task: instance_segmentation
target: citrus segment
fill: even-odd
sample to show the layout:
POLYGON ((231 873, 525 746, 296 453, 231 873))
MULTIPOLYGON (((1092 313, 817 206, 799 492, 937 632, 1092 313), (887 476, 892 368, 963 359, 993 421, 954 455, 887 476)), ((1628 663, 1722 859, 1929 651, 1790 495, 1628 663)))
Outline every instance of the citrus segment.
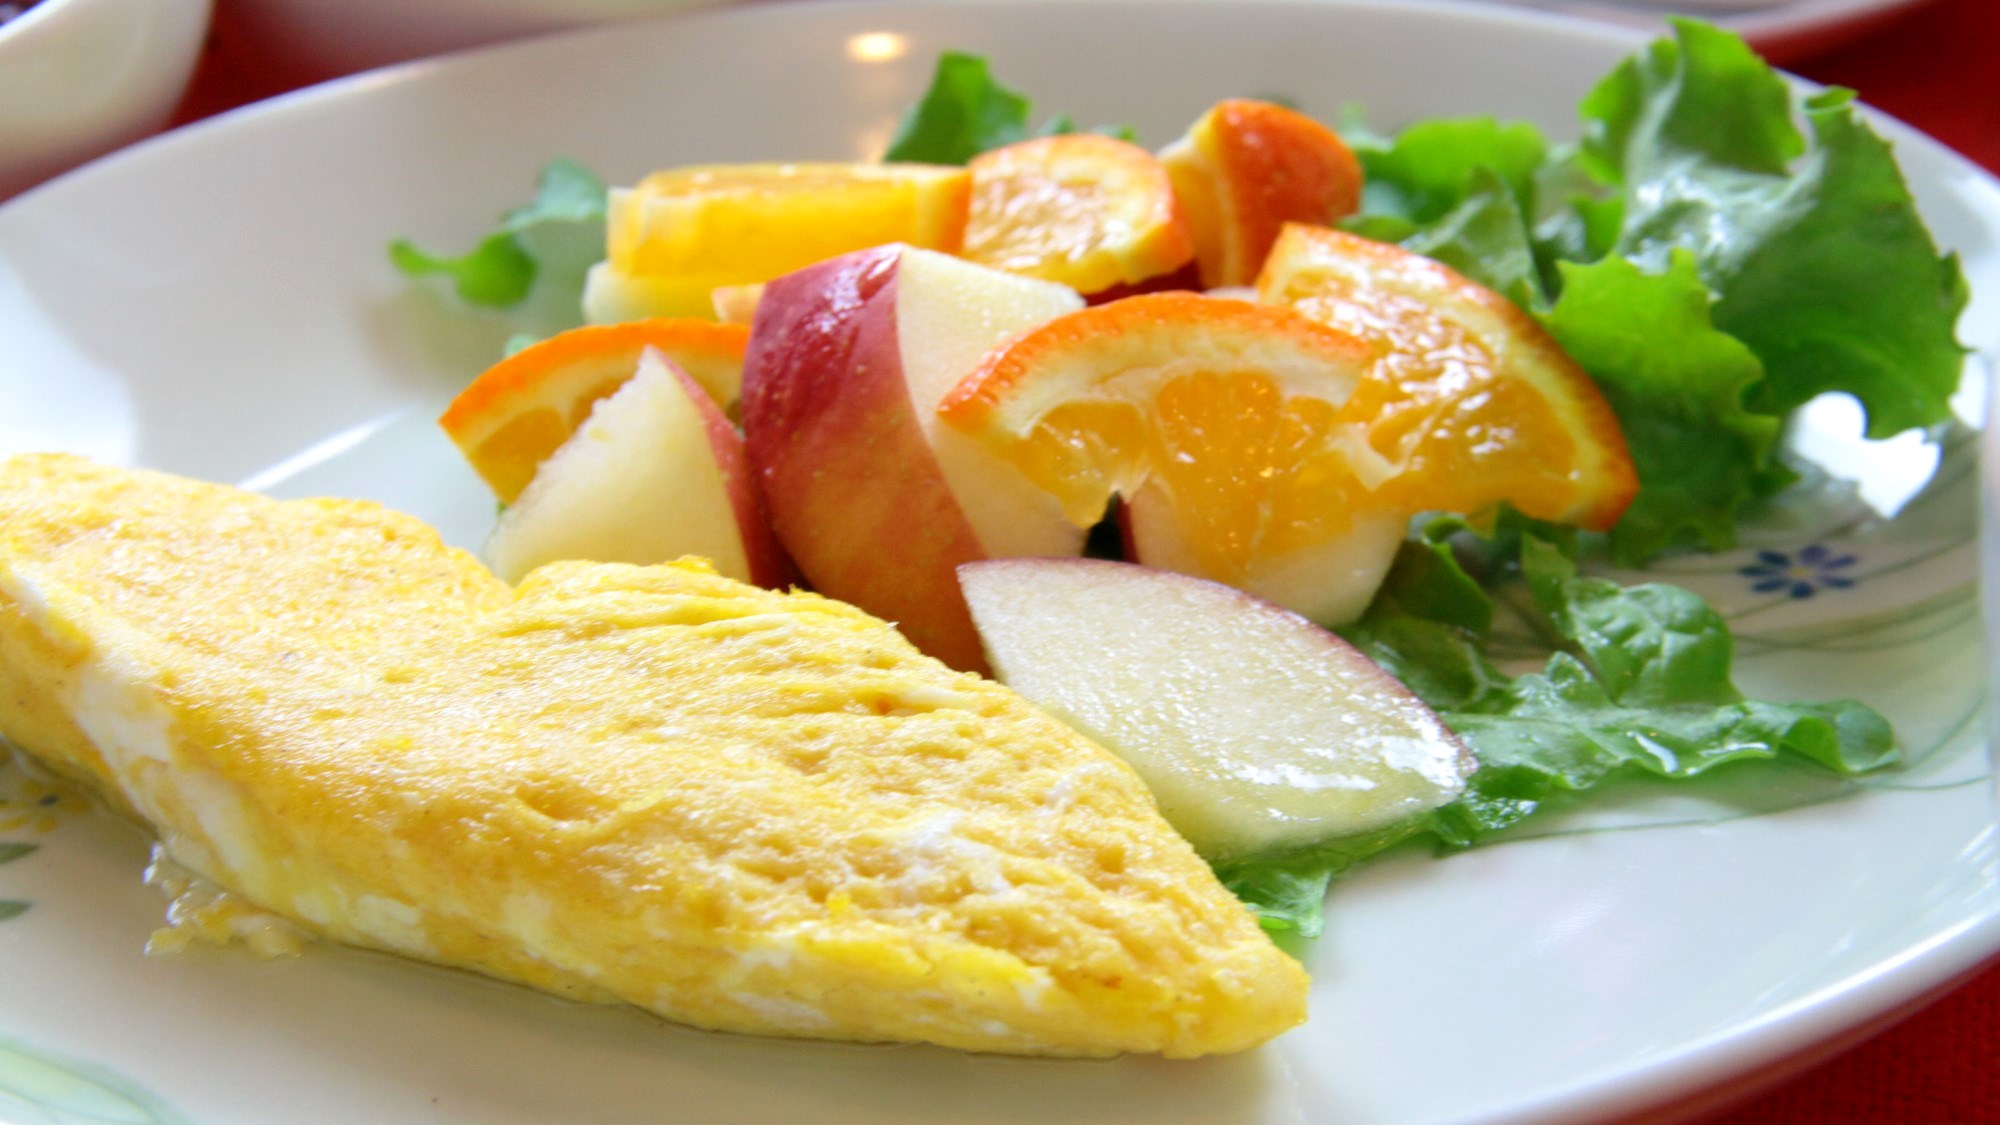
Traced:
POLYGON ((1219 102, 1191 126, 1187 134, 1160 154, 1187 215, 1204 286, 1250 285, 1285 222, 1329 224, 1359 208, 1363 171, 1354 154, 1334 132, 1304 114, 1267 102, 1235 98, 1219 102))
POLYGON ((718 321, 727 324, 752 325, 765 288, 764 282, 717 287, 710 295, 713 313, 718 321))
POLYGON ((590 324, 614 324, 656 317, 685 317, 716 319, 712 294, 720 283, 700 277, 635 277, 618 270, 608 261, 599 261, 587 271, 582 302, 583 319, 590 324))
POLYGON ((1382 505, 1409 512, 1428 510, 1479 513, 1506 501, 1532 517, 1602 530, 1616 523, 1638 485, 1618 422, 1591 379, 1542 328, 1508 299, 1431 260, 1397 247, 1330 229, 1288 225, 1270 254, 1258 283, 1260 296, 1369 342, 1377 358, 1342 410, 1339 427, 1362 438, 1352 444, 1354 469, 1382 505))
POLYGON ((1180 518, 1196 573, 1242 586, 1260 562, 1339 537, 1350 529, 1360 494, 1333 430, 1334 420, 1372 357, 1365 345, 1290 310, 1188 293, 1145 295, 1082 310, 1024 334, 995 352, 948 396, 938 412, 947 423, 973 436, 1057 498, 1071 521, 1085 527, 1101 518, 1112 496, 1165 495, 1180 518))
POLYGON ((972 197, 962 256, 979 264, 1065 284, 1087 295, 1116 286, 1135 284, 1179 268, 1193 258, 1193 244, 1166 170, 1150 152, 1127 142, 1095 134, 1070 134, 1029 140, 989 151, 971 161, 972 197))
POLYGON ((488 369, 455 398, 438 422, 502 502, 513 503, 534 477, 538 467, 588 418, 596 402, 620 388, 635 372, 644 349, 654 347, 726 409, 736 401, 749 334, 747 327, 689 319, 656 319, 573 329, 526 348, 488 369))
POLYGON ((915 164, 748 164, 687 167, 653 173, 633 188, 610 191, 607 231, 608 260, 614 270, 635 278, 677 277, 703 280, 712 286, 764 281, 845 252, 895 241, 956 253, 965 233, 971 177, 965 169, 915 164))

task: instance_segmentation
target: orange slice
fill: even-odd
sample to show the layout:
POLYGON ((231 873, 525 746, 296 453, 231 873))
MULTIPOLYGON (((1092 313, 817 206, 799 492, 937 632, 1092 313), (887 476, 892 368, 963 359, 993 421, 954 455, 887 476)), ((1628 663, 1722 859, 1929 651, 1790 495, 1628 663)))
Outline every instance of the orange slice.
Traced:
POLYGON ((1354 507, 1363 499, 1336 429, 1339 413, 1373 357, 1366 345, 1289 309, 1184 293, 1136 296, 1061 317, 995 350, 939 407, 940 418, 977 439, 1059 500, 1070 521, 1085 527, 1101 518, 1113 493, 1130 498, 1157 489, 1177 512, 1194 572, 1239 586, 1259 563, 1333 540, 1351 530, 1354 507))
POLYGON ((1187 134, 1160 154, 1187 215, 1205 287, 1251 285, 1285 222, 1328 224, 1358 209, 1364 175, 1357 159, 1338 135, 1304 114, 1267 102, 1237 99, 1220 101, 1191 126, 1187 134))
POLYGON ((1531 517, 1603 530, 1615 523, 1637 490, 1637 478, 1616 418, 1587 375, 1536 322, 1509 300, 1436 262, 1397 247, 1329 229, 1293 224, 1283 229, 1258 280, 1259 295, 1368 342, 1378 357, 1342 411, 1340 423, 1360 439, 1351 443, 1355 467, 1378 503, 1410 512, 1436 510, 1475 514, 1507 501, 1531 517))
POLYGON ((614 324, 650 318, 716 318, 712 294, 719 284, 705 278, 676 276, 655 277, 634 277, 617 270, 606 260, 592 265, 586 275, 582 306, 585 321, 590 324, 614 324))
POLYGON ((655 172, 630 189, 611 190, 607 223, 607 257, 612 270, 631 278, 681 278, 697 280, 709 287, 759 282, 850 251, 896 241, 956 254, 965 233, 972 178, 965 168, 900 164, 761 164, 700 166, 655 172))
POLYGON ((1072 134, 1028 140, 987 152, 971 160, 972 199, 962 256, 982 265, 1065 284, 1085 294, 1136 283, 1176 270, 1193 258, 1193 244, 1166 170, 1150 152, 1127 142, 1095 134, 1072 134))
POLYGON ((653 319, 573 329, 524 349, 488 369, 455 398, 438 422, 502 502, 513 503, 533 478, 537 469, 589 416, 595 403, 621 386, 635 373, 642 350, 649 346, 657 348, 727 410, 737 399, 749 333, 746 327, 689 319, 653 319))

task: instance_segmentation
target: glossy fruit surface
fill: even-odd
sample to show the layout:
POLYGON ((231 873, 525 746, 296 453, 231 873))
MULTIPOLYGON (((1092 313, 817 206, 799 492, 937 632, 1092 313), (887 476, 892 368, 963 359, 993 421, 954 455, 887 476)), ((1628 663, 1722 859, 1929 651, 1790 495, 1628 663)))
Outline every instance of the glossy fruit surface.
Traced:
POLYGON ((1637 479, 1617 420, 1589 377, 1534 320, 1508 299, 1436 262, 1398 247, 1325 228, 1295 224, 1285 227, 1258 280, 1259 295, 1368 342, 1376 357, 1342 410, 1339 426, 1359 439, 1350 444, 1354 468, 1380 504, 1408 511, 1440 510, 1476 514, 1505 502, 1536 518, 1603 530, 1614 524, 1637 489, 1637 479))
POLYGON ((1070 134, 1029 140, 989 151, 971 160, 972 200, 962 253, 969 261, 1064 284, 1086 294, 1145 281, 1174 271, 1192 260, 1193 242, 1166 169, 1151 153, 1131 143, 1095 134, 1070 134))
POLYGON ((1205 287, 1251 285, 1285 222, 1331 224, 1359 208, 1363 179, 1361 165, 1346 144, 1331 130, 1304 114, 1273 103, 1246 99, 1220 101, 1192 125, 1185 136, 1160 154, 1186 210, 1205 287))
POLYGON ((594 405, 633 377, 644 349, 654 348, 697 383, 723 409, 734 407, 749 333, 747 327, 683 318, 660 318, 574 329, 534 344, 490 367, 460 393, 440 418, 440 424, 503 504, 513 502, 535 476, 538 466, 558 449, 589 416, 594 405))

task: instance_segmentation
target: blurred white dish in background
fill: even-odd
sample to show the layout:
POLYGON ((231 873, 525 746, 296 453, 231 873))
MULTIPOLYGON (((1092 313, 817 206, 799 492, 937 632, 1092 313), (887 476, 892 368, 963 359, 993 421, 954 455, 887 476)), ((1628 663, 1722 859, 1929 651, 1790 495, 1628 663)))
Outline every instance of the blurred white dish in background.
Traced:
POLYGON ((651 16, 722 3, 728 0, 337 0, 222 0, 218 31, 230 44, 243 44, 236 52, 290 77, 321 79, 440 53, 560 29, 651 16))
POLYGON ((165 123, 177 105, 201 52, 210 16, 211 0, 44 0, 0 26, 0 199, 78 164, 151 133, 165 123))

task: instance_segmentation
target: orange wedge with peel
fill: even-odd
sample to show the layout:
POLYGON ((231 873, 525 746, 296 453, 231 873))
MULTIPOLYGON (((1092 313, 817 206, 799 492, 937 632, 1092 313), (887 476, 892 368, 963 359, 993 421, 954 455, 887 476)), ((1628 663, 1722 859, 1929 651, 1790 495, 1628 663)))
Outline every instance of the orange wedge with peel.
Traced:
POLYGON ((1353 529, 1353 512, 1366 495, 1350 470, 1336 419, 1373 358, 1367 346, 1289 309, 1185 293, 1138 296, 1084 309, 1028 331, 995 351, 942 402, 938 414, 1056 497, 1071 521, 1085 527, 1101 519, 1114 493, 1139 504, 1160 503, 1176 511, 1185 542, 1178 568, 1250 589, 1259 564, 1337 539, 1353 529))
POLYGON ((596 402, 621 387, 635 372, 643 349, 653 346, 725 409, 733 407, 740 389, 742 368, 749 337, 748 328, 693 319, 662 318, 572 329, 521 350, 486 370, 455 398, 438 422, 502 502, 512 504, 532 480, 538 467, 589 417, 596 402))
POLYGON ((969 162, 972 197, 961 256, 978 264, 1064 284, 1087 295, 1121 285, 1135 285, 1183 267, 1194 255, 1192 238, 1166 169, 1154 155, 1131 143, 1095 134, 1069 134, 1028 140, 986 152, 969 162))
POLYGON ((1159 154, 1188 217, 1204 287, 1251 285, 1285 222, 1330 224, 1358 209, 1364 174, 1355 155, 1335 133, 1306 115, 1273 103, 1244 99, 1220 101, 1192 125, 1187 134, 1159 154))
POLYGON ((1377 356, 1341 412, 1340 425, 1358 438, 1350 443, 1354 469, 1367 485, 1375 503, 1410 512, 1437 510, 1476 514, 1506 501, 1531 517, 1601 530, 1615 523, 1639 487, 1619 423, 1592 381, 1543 328, 1511 301, 1440 264, 1399 247, 1324 228, 1292 224, 1278 238, 1258 279, 1258 295, 1367 342, 1377 356))
POLYGON ((607 220, 607 260, 614 271, 635 278, 680 278, 712 287, 764 281, 849 251, 897 241, 952 253, 959 251, 966 226, 972 177, 966 169, 916 164, 802 163, 692 166, 653 173, 632 188, 611 190, 607 220))

